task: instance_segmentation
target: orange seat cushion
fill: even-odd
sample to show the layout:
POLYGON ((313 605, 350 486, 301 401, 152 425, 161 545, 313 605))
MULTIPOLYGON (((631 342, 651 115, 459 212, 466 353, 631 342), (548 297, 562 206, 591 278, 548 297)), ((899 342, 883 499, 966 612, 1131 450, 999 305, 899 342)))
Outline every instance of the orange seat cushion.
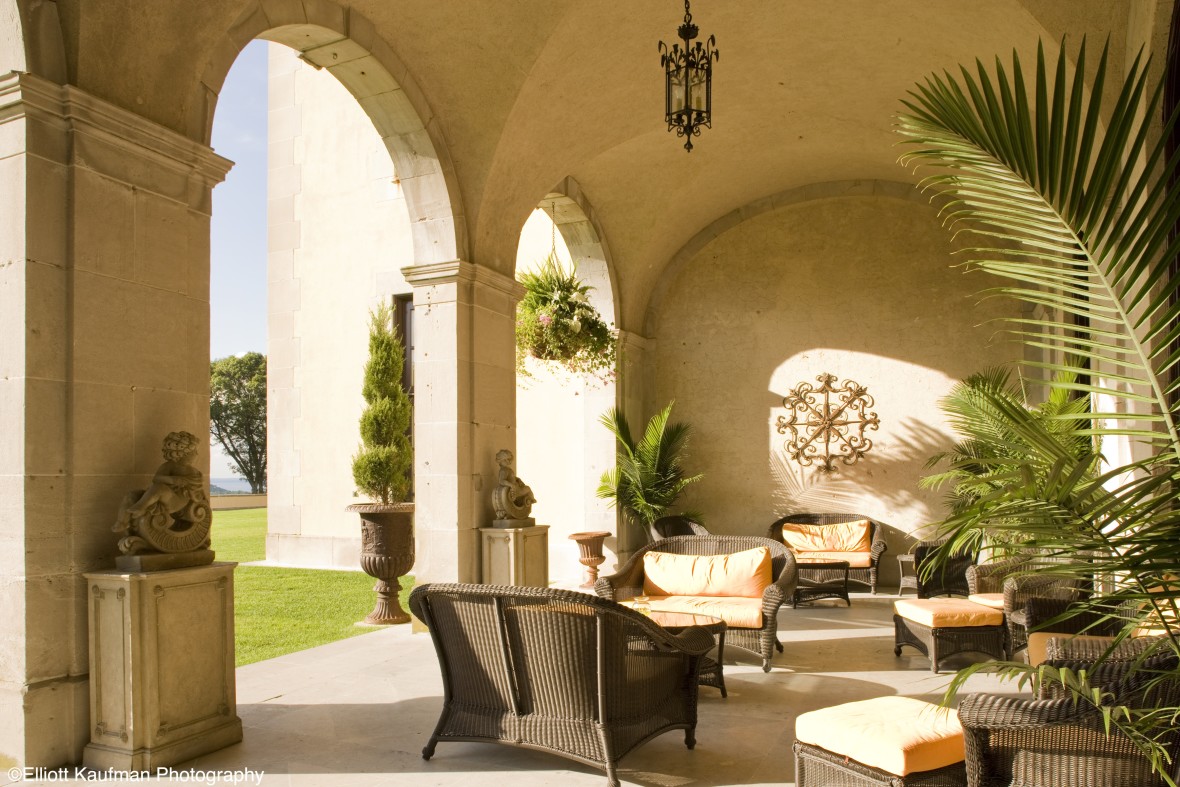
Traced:
POLYGON ((942 598, 931 599, 903 599, 894 602, 895 612, 901 617, 931 628, 975 627, 980 626, 996 626, 1004 624, 1003 611, 962 599, 942 598))
POLYGON ((817 552, 867 552, 871 550, 871 523, 866 518, 837 524, 822 525, 785 523, 782 527, 782 531, 784 544, 794 551, 806 553, 817 552))
POLYGON ((720 618, 729 628, 761 629, 763 624, 762 605, 761 598, 691 596, 650 596, 650 605, 653 610, 697 614, 720 618))
POLYGON ((886 696, 822 709, 802 714, 796 720, 796 740, 849 758, 863 764, 900 776, 942 768, 964 760, 963 729, 955 712, 914 698, 898 696, 886 696))
POLYGON ((681 555, 652 551, 643 554, 644 593, 649 596, 694 596, 760 598, 772 581, 772 562, 769 549, 764 546, 729 554, 710 556, 681 555))

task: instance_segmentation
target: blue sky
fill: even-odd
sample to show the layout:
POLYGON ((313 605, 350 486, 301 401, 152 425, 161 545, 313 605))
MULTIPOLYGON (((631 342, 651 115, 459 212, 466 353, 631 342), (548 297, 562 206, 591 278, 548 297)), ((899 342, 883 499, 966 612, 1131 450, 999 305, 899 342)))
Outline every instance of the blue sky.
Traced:
POLYGON ((267 43, 256 39, 244 49, 231 69, 220 94, 214 119, 212 145, 217 153, 235 162, 225 181, 214 189, 211 240, 211 359, 253 351, 266 353, 266 295, 267 43))
MULTIPOLYGON (((225 181, 214 189, 211 234, 211 360, 250 351, 266 352, 266 292, 267 66, 267 43, 253 40, 240 54, 223 85, 214 119, 212 146, 217 153, 235 162, 225 181)), ((236 477, 219 447, 212 447, 210 477, 236 477)))

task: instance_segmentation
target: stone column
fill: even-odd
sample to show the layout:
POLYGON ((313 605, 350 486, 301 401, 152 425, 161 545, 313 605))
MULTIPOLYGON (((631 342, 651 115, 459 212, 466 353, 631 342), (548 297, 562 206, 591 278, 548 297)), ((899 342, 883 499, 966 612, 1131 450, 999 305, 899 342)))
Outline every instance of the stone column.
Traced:
MULTIPOLYGON (((32 75, 12 73, 0 78, 0 427, 0 605, 5 612, 0 639, 0 764, 50 767, 79 761, 90 732, 85 572, 113 568, 116 538, 110 529, 121 498, 129 489, 145 486, 159 462, 159 440, 169 431, 184 429, 199 435, 208 431, 209 339, 208 277, 210 193, 231 165, 208 148, 79 91, 32 75)), ((197 465, 207 473, 208 448, 197 465)))
POLYGON ((496 452, 504 447, 515 451, 515 306, 524 290, 514 279, 466 261, 457 261, 403 268, 405 279, 413 286, 416 327, 415 367, 415 527, 417 538, 417 560, 413 571, 416 581, 480 581, 479 528, 491 525, 494 517, 490 498, 497 479, 496 452))

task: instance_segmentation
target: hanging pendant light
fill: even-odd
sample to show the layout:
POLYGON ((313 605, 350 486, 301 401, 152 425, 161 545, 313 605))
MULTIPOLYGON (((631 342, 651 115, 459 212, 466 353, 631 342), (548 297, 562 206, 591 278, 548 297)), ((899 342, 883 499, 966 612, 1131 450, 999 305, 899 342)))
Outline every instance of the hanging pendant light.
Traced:
POLYGON ((675 130, 678 137, 685 137, 685 149, 690 152, 693 148, 692 138, 699 135, 701 127, 711 127, 711 98, 712 64, 719 59, 719 53, 714 49, 715 39, 711 35, 703 45, 700 41, 692 42, 697 38, 699 29, 692 21, 689 0, 685 0, 685 13, 683 22, 678 29, 678 34, 683 43, 683 49, 676 42, 669 49, 663 41, 658 43, 666 78, 666 120, 669 131, 675 130))

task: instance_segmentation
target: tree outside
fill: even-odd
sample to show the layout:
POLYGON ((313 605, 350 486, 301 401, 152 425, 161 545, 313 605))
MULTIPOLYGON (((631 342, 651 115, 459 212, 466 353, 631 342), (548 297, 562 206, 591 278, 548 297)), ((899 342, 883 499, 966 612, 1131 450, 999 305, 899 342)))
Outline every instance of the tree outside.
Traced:
POLYGON ((266 422, 267 397, 266 392, 266 356, 256 352, 249 352, 241 355, 217 359, 211 362, 210 430, 213 441, 223 449, 235 470, 243 476, 250 485, 252 493, 266 492, 267 469, 266 422))

